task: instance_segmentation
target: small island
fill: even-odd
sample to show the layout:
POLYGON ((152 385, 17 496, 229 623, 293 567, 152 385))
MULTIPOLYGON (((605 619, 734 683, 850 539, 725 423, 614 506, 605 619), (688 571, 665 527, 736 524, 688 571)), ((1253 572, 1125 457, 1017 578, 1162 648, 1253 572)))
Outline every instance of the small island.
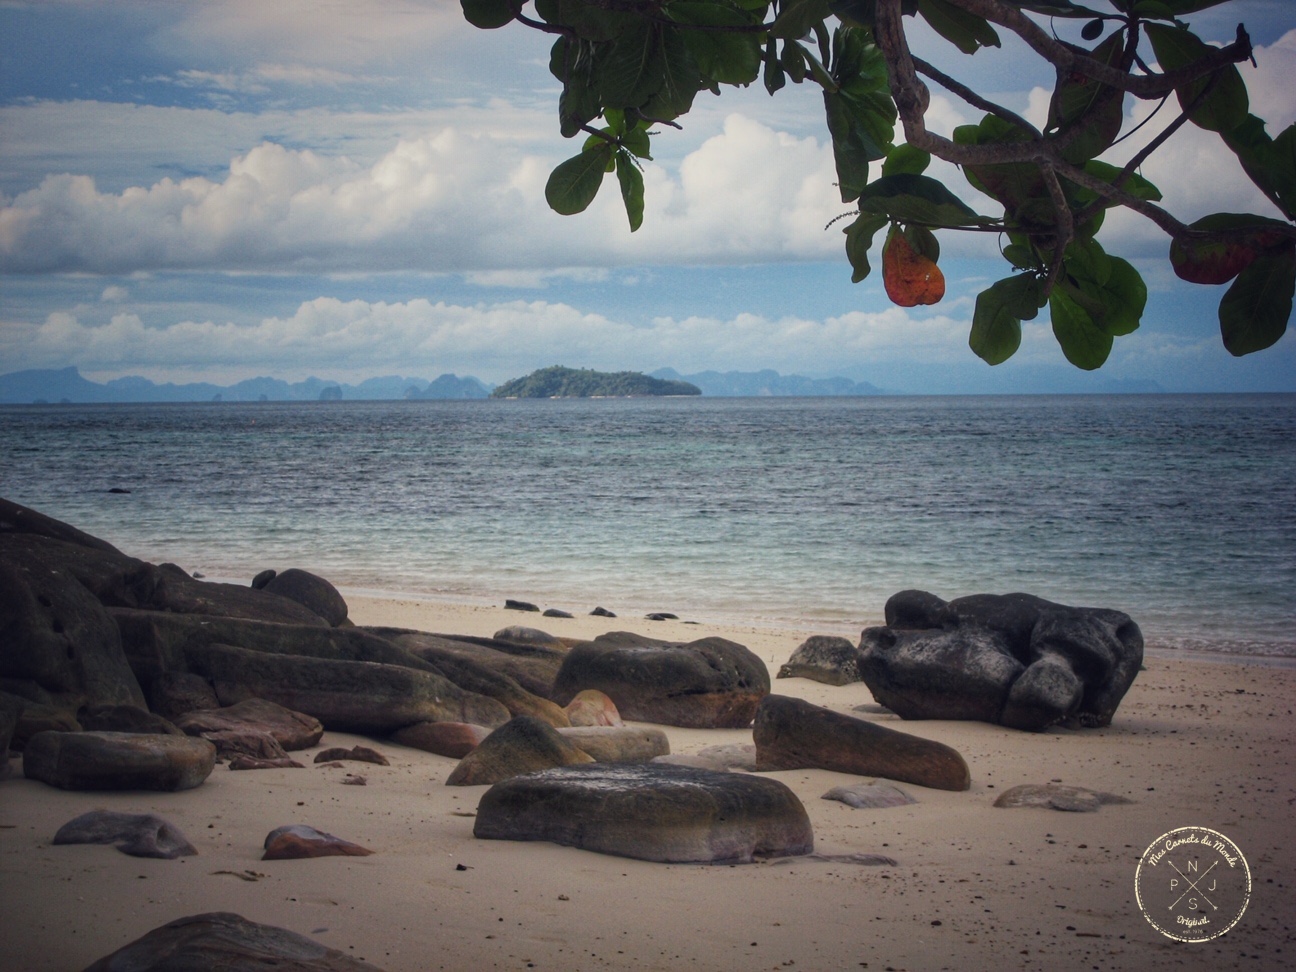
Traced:
POLYGON ((574 369, 561 366, 552 366, 506 382, 494 389, 492 398, 559 398, 701 396, 701 390, 696 386, 684 381, 653 378, 640 372, 605 373, 587 369, 574 369))

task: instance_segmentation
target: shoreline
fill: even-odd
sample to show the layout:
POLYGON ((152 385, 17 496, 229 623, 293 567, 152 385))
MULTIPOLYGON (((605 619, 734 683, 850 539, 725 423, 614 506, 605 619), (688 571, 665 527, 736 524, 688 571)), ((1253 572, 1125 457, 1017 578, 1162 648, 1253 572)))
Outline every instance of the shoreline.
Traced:
MULTIPOLYGON (((952 792, 899 783, 918 802, 884 809, 855 809, 821 795, 861 778, 817 769, 770 772, 798 795, 812 821, 817 855, 735 866, 658 864, 541 843, 476 840, 471 817, 485 788, 443 785, 457 761, 380 740, 327 731, 318 748, 364 744, 384 752, 392 764, 313 765, 313 749, 294 754, 306 768, 235 772, 219 765, 201 787, 178 793, 69 793, 18 777, 0 782, 0 885, 7 890, 0 951, 24 972, 56 972, 83 967, 169 920, 221 910, 297 932, 390 972, 475 972, 480 969, 621 970, 921 970, 947 968, 1280 969, 1296 949, 1289 914, 1296 850, 1289 838, 1296 772, 1288 757, 1296 738, 1296 671, 1154 656, 1136 679, 1109 728, 1025 733, 983 723, 902 720, 858 708, 874 701, 862 682, 835 687, 803 679, 772 679, 774 691, 952 746, 964 756, 973 774, 969 791, 952 792), (1181 826, 1210 827, 1233 839, 1249 861, 1254 891, 1240 923, 1219 940, 1193 946, 1166 939, 1140 913, 1133 882, 1139 857, 1159 836, 1181 826), (49 846, 58 826, 94 807, 159 815, 173 822, 199 848, 199 856, 169 861, 131 858, 108 846, 49 846), (270 830, 289 823, 305 823, 374 850, 371 857, 262 862, 261 842, 270 830), (1086 813, 994 808, 995 797, 1014 785, 1052 782, 1113 793, 1135 801, 1086 813), (886 855, 895 866, 865 866, 849 858, 856 854, 886 855), (348 773, 366 776, 366 786, 341 785, 348 773)), ((351 596, 347 597, 354 621, 473 636, 531 620, 561 638, 624 629, 673 640, 717 635, 746 644, 775 674, 801 638, 766 627, 591 617, 555 619, 494 607, 351 596)), ((751 731, 662 728, 675 754, 751 741, 751 731)))

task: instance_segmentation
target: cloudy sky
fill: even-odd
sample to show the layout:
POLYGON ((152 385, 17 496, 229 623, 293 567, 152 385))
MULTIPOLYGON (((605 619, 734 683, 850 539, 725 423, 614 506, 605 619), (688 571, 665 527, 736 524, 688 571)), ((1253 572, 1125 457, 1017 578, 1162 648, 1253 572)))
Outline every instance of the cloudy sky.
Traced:
MULTIPOLYGON (((681 131, 662 131, 646 168, 647 206, 643 229, 631 236, 612 181, 585 215, 560 217, 547 210, 542 191, 551 168, 580 148, 557 133, 557 84, 546 70, 549 39, 517 25, 485 33, 465 24, 457 0, 0 0, 0 371, 73 366, 98 380, 136 373, 159 381, 233 381, 258 375, 350 381, 391 374, 432 378, 447 371, 497 382, 552 363, 609 370, 776 370, 815 376, 842 375, 903 392, 1103 391, 1156 382, 1166 390, 1296 390, 1296 337, 1242 360, 1220 347, 1216 309, 1221 290, 1178 283, 1165 262, 1167 239, 1139 217, 1110 217, 1103 242, 1142 269, 1151 294, 1141 330, 1120 340, 1103 370, 1089 375, 1067 366, 1044 319, 1028 324, 1018 356, 993 370, 971 355, 966 343, 975 293, 1007 272, 991 238, 941 238, 948 294, 939 306, 907 310, 889 305, 877 277, 851 285, 839 227, 824 226, 846 210, 839 197, 817 89, 790 86, 771 99, 761 87, 699 96, 681 131)), ((1191 18, 1204 37, 1228 41, 1241 20, 1257 45, 1256 68, 1245 67, 1253 108, 1275 133, 1296 119, 1296 18, 1290 0, 1241 0, 1191 18)), ((1275 213, 1223 148, 1189 125, 1143 170, 1182 219, 1217 211, 1275 213)), ((1017 46, 964 59, 934 37, 918 38, 924 53, 1038 122, 1046 107, 1049 76, 1017 46)), ((936 91, 930 127, 945 132, 980 115, 936 91)), ((1152 107, 1131 104, 1131 123, 1152 107)))

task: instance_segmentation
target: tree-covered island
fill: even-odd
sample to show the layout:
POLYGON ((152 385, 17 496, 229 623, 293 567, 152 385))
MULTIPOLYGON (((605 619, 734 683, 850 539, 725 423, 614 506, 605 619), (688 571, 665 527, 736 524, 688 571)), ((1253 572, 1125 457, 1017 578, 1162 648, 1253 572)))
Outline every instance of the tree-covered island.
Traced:
POLYGON ((561 366, 552 366, 506 382, 494 389, 492 398, 568 398, 672 396, 701 395, 701 389, 687 382, 654 378, 639 372, 606 373, 587 369, 574 369, 561 366))

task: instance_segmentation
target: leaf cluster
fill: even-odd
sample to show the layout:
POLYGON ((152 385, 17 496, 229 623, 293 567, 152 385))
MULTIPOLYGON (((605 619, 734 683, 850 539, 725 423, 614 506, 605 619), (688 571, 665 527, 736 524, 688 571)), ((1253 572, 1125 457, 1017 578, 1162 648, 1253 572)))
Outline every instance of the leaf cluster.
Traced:
POLYGON ((651 160, 651 143, 662 127, 677 127, 699 92, 761 83, 772 96, 790 83, 820 87, 842 202, 855 205, 844 231, 846 256, 856 283, 872 274, 869 252, 881 230, 884 286, 896 302, 931 303, 943 294, 937 232, 996 232, 1012 272, 977 297, 969 344, 990 365, 1007 360, 1020 346, 1021 326, 1047 305, 1056 338, 1069 362, 1087 370, 1103 365, 1117 338, 1138 328, 1148 296, 1140 274, 1128 261, 1108 254, 1097 239, 1109 208, 1126 207, 1152 220, 1171 237, 1170 262, 1181 278, 1204 284, 1232 283, 1219 304, 1223 342, 1234 355, 1273 345, 1287 329, 1296 274, 1296 125, 1272 138, 1254 113, 1237 64, 1252 55, 1244 29, 1224 48, 1205 44, 1182 18, 1232 0, 826 0, 460 0, 468 21, 487 30, 515 22, 554 35, 549 67, 563 87, 557 103, 561 135, 585 137, 579 152, 555 168, 546 186, 546 201, 559 214, 582 213, 614 172, 632 233, 642 225, 644 210, 643 160, 651 160), (1138 170, 1185 123, 1217 134, 1236 155, 1242 170, 1280 210, 1285 221, 1244 214, 1217 214, 1187 225, 1159 206, 1161 194, 1138 170), (912 54, 907 33, 919 20, 948 43, 950 62, 1002 45, 1001 30, 1015 34, 1055 68, 1056 82, 1042 129, 912 54), (1180 108, 1176 119, 1131 161, 1120 168, 1100 158, 1122 138, 1130 98, 1170 100, 1180 108), (985 114, 946 139, 926 129, 930 80, 985 114), (942 181, 925 174, 932 157, 955 164, 969 185, 995 202, 998 212, 978 214, 942 181), (1073 42, 1060 39, 1058 26, 1070 23, 1073 42))

